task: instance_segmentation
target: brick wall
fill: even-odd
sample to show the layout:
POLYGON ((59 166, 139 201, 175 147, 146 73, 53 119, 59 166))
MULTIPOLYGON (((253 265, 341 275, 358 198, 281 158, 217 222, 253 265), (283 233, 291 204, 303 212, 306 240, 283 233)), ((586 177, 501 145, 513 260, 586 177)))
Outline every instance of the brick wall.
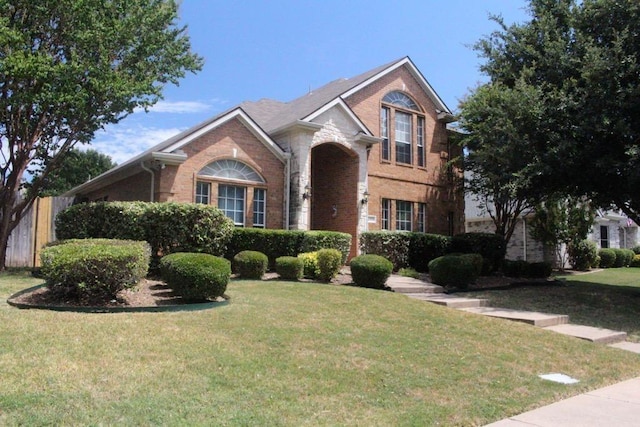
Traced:
MULTIPOLYGON (((420 85, 406 68, 402 67, 376 81, 349 97, 346 101, 373 134, 380 137, 380 112, 382 98, 391 91, 400 91, 409 95, 422 107, 425 120, 425 142, 426 158, 425 167, 417 166, 417 150, 413 150, 413 165, 395 164, 393 148, 391 162, 381 160, 381 144, 375 144, 370 151, 368 162, 368 189, 371 201, 368 207, 369 215, 376 215, 377 222, 368 224, 370 230, 380 229, 380 202, 382 198, 427 203, 427 230, 432 233, 449 234, 449 213, 453 212, 453 232, 458 233, 464 231, 464 202, 461 192, 455 189, 453 181, 447 178, 447 162, 449 153, 452 158, 461 154, 459 147, 447 147, 448 136, 445 124, 437 121, 436 107, 420 85)), ((413 130, 415 135, 416 127, 414 123, 413 130)))

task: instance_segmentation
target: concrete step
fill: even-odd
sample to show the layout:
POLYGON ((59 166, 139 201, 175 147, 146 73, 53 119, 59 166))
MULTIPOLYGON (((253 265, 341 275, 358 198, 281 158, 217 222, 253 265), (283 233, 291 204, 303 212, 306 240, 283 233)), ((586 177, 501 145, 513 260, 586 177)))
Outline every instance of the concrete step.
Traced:
POLYGON ((569 324, 562 324, 544 328, 546 329, 563 334, 579 338, 593 342, 605 344, 610 344, 625 341, 627 336, 626 332, 615 331, 607 329, 593 327, 581 325, 569 324))
POLYGON ((466 308, 462 310, 473 313, 480 314, 487 316, 522 322, 543 328, 568 323, 568 315, 563 315, 515 310, 503 308, 483 307, 479 307, 475 308, 466 308))
POLYGON ((386 285, 394 291, 394 292, 407 294, 414 293, 444 293, 444 288, 438 285, 432 284, 415 279, 398 277, 392 277, 387 280, 386 285))
POLYGON ((609 344, 610 347, 612 347, 632 352, 640 354, 640 343, 635 343, 626 341, 622 341, 617 343, 609 344))
POLYGON ((488 304, 488 299, 468 298, 455 296, 447 294, 407 294, 407 296, 445 306, 451 308, 461 309, 468 308, 484 307, 488 304))

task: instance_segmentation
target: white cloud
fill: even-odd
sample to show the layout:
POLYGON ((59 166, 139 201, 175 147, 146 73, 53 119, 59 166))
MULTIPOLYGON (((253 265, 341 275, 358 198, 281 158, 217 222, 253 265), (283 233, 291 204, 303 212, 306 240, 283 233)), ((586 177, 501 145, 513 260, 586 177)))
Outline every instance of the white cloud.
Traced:
POLYGON ((95 138, 90 145, 90 147, 102 153, 110 156, 116 163, 120 164, 126 161, 153 146, 181 132, 184 129, 176 128, 155 128, 139 126, 129 127, 124 127, 120 125, 108 129, 104 132, 97 133, 95 138))
POLYGON ((212 106, 207 103, 196 101, 172 101, 160 100, 148 111, 156 113, 188 114, 204 112, 209 111, 212 106))

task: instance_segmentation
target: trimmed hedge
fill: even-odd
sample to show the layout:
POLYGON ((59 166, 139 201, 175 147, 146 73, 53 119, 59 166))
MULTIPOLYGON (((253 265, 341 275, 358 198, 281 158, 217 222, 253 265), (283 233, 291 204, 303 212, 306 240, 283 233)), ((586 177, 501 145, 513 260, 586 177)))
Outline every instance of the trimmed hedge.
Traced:
POLYGON ((424 272, 428 271, 428 265, 431 260, 444 255, 450 252, 452 239, 448 236, 424 233, 409 233, 408 265, 419 272, 424 272))
POLYGON ((81 300, 100 301, 114 299, 121 290, 135 286, 147 273, 149 264, 150 252, 147 242, 103 239, 78 239, 58 242, 44 248, 41 253, 42 268, 41 273, 50 289, 81 300))
POLYGON ((630 268, 631 267, 637 268, 640 267, 640 254, 636 254, 630 264, 630 268))
POLYGON ((298 280, 303 277, 304 267, 304 263, 301 258, 296 257, 288 256, 284 256, 276 259, 275 268, 276 272, 282 279, 287 280, 298 280))
POLYGON ((208 205, 188 203, 112 202, 100 202, 74 205, 59 213, 55 219, 56 231, 58 239, 108 238, 113 239, 142 240, 148 242, 151 247, 153 268, 161 256, 176 252, 203 252, 222 256, 234 229, 232 221, 219 209, 208 205))
POLYGON ((264 253, 269 258, 269 268, 273 270, 277 258, 284 256, 296 256, 301 253, 314 252, 321 249, 336 249, 341 252, 342 264, 344 264, 349 254, 351 242, 351 234, 329 231, 311 231, 235 228, 227 246, 226 257, 231 260, 235 254, 245 250, 254 250, 264 253))
POLYGON ((629 266, 635 255, 633 251, 629 249, 615 248, 614 251, 616 255, 616 260, 614 264, 615 268, 625 267, 629 266))
POLYGON ((474 253, 479 254, 484 258, 482 274, 489 274, 499 270, 506 255, 506 245, 503 237, 499 235, 491 233, 464 233, 453 237, 451 243, 450 252, 457 253, 474 253))
POLYGON ((548 262, 541 262, 531 263, 521 260, 511 261, 513 260, 505 260, 503 263, 502 272, 508 277, 518 278, 522 277, 527 278, 545 278, 550 276, 552 272, 552 264, 548 262))
POLYGON ((233 261, 233 269, 241 278, 252 279, 261 279, 266 272, 268 265, 268 259, 266 255, 258 251, 253 251, 245 250, 247 251, 242 251, 234 256, 233 261))
POLYGON ((342 265, 342 253, 336 249, 321 249, 317 251, 317 256, 319 273, 318 277, 321 281, 330 282, 339 272, 342 265))
POLYGON ((479 273, 482 269, 480 266, 483 260, 479 254, 463 254, 461 255, 446 255, 432 260, 429 264, 429 272, 432 283, 447 287, 455 287, 461 289, 465 289, 479 277, 479 273))
POLYGON ((301 253, 317 251, 321 249, 338 249, 341 253, 341 266, 346 263, 350 250, 352 238, 350 234, 332 231, 323 231, 314 230, 304 232, 299 252, 301 253))
POLYGON ((616 262, 616 253, 613 249, 607 248, 603 248, 598 251, 598 255, 600 258, 599 267, 604 268, 610 268, 614 266, 616 262))
POLYGON ((409 237, 410 233, 385 231, 377 231, 373 232, 365 232, 360 235, 360 248, 363 253, 377 255, 385 258, 391 262, 395 271, 408 266, 410 238, 409 237))
POLYGON ((388 278, 391 274, 393 269, 393 265, 391 261, 381 256, 373 254, 365 254, 352 259, 350 265, 353 281, 357 286, 376 289, 385 289, 385 285, 388 278))
POLYGON ((160 268, 161 276, 174 291, 188 301, 199 301, 221 297, 225 291, 231 275, 231 263, 226 259, 203 253, 175 253, 163 257, 160 261, 160 268))

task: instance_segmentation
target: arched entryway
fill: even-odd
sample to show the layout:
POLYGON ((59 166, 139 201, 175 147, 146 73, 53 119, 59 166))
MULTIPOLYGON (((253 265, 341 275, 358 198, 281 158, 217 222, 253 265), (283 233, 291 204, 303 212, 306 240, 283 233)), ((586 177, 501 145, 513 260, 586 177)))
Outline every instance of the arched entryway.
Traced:
POLYGON ((312 191, 310 221, 310 229, 315 230, 326 230, 344 232, 352 235, 350 258, 357 255, 357 237, 359 213, 358 208, 358 181, 359 165, 357 153, 337 144, 325 143, 313 148, 311 154, 311 183, 312 191))

